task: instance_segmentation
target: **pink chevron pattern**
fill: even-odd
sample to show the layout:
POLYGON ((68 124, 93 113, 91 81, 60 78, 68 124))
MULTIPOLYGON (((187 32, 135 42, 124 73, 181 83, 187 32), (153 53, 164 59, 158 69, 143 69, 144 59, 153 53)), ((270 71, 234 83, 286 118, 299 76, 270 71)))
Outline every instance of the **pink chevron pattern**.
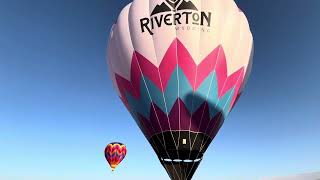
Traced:
POLYGON ((229 76, 227 76, 227 64, 225 54, 222 46, 219 46, 212 51, 199 65, 196 65, 190 54, 184 45, 176 38, 171 44, 166 53, 159 67, 159 68, 152 64, 151 62, 138 52, 133 52, 131 67, 131 80, 129 81, 117 74, 115 74, 116 80, 121 96, 122 100, 129 110, 128 102, 124 93, 129 92, 133 97, 140 98, 140 88, 139 84, 142 77, 141 70, 144 76, 148 77, 162 92, 166 89, 170 76, 177 65, 180 67, 187 77, 190 84, 193 88, 193 92, 197 90, 205 78, 214 70, 216 71, 218 82, 218 94, 219 98, 232 88, 234 87, 234 93, 236 94, 232 99, 230 109, 232 108, 237 98, 238 93, 244 78, 244 66, 229 76))

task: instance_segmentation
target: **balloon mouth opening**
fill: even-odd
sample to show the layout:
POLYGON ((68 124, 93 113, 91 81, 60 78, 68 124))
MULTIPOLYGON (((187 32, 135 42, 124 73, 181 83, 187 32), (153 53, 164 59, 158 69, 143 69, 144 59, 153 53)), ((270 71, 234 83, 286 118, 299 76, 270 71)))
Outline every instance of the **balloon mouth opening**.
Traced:
POLYGON ((172 131, 170 132, 164 132, 160 134, 154 135, 149 141, 153 147, 156 151, 159 159, 162 163, 196 163, 201 161, 204 154, 212 139, 208 136, 202 133, 196 133, 188 131, 172 131), (176 142, 181 142, 178 146, 176 142), (165 142, 160 140, 165 139, 165 142))
POLYGON ((112 171, 115 171, 116 168, 117 167, 112 165, 111 168, 112 171))
POLYGON ((185 160, 179 159, 171 159, 165 158, 167 159, 160 158, 160 160, 166 163, 173 163, 171 162, 179 163, 183 162, 184 163, 192 163, 199 162, 203 159, 202 158, 192 159, 194 160, 190 159, 183 159, 185 160))

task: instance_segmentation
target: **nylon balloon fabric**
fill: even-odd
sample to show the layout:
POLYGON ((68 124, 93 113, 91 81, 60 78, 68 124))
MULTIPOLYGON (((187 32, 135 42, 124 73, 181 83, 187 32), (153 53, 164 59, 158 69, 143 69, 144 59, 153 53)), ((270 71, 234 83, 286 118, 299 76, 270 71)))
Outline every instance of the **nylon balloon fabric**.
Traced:
POLYGON ((148 140, 171 179, 176 180, 188 180, 192 178, 203 157, 205 152, 221 127, 243 91, 251 70, 253 50, 253 39, 248 22, 244 14, 232 0, 135 0, 123 9, 111 30, 108 48, 108 65, 113 84, 120 98, 148 140))
POLYGON ((109 164, 112 170, 113 171, 114 171, 116 167, 120 164, 125 157, 127 152, 126 146, 124 144, 115 142, 113 143, 108 144, 106 148, 105 149, 105 157, 109 164))

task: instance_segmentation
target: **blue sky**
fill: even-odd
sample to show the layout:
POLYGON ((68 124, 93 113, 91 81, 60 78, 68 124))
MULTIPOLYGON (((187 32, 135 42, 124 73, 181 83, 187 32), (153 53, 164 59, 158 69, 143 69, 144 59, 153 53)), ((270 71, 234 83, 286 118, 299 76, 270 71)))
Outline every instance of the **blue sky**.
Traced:
MULTIPOLYGON (((116 95, 108 76, 105 58, 105 51, 109 30, 119 12, 129 1, 103 0, 57 0, 53 1, 41 0, 0 0, 0 180, 101 180, 112 179, 117 180, 132 179, 146 180, 151 178, 155 180, 168 179, 165 171, 160 164, 150 146, 116 95), (103 151, 106 144, 113 141, 121 141, 128 145, 128 156, 115 172, 112 174, 104 158, 103 151)), ((229 180, 238 179, 253 180, 261 177, 320 171, 320 133, 319 86, 320 70, 319 51, 320 33, 320 0, 299 1, 285 0, 278 1, 274 0, 265 1, 240 0, 239 5, 248 16, 255 41, 255 51, 253 72, 245 92, 206 154, 205 158, 194 176, 196 180, 210 179, 229 180)))

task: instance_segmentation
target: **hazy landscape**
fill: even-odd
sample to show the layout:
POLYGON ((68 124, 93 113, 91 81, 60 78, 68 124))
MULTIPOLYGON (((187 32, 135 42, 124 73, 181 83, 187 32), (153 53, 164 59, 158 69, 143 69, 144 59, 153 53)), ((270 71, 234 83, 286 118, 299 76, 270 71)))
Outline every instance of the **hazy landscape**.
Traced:
POLYGON ((316 173, 303 174, 290 176, 282 177, 277 177, 269 178, 261 179, 264 180, 320 180, 320 172, 316 173))

